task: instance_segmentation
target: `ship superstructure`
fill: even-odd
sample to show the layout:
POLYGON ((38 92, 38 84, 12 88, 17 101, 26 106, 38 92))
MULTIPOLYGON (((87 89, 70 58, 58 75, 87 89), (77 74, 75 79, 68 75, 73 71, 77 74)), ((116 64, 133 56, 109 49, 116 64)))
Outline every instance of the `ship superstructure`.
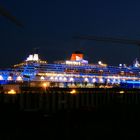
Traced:
POLYGON ((30 55, 29 56, 25 61, 19 64, 13 66, 12 68, 0 70, 0 80, 1 84, 24 82, 28 82, 32 85, 40 85, 46 82, 46 86, 53 87, 88 87, 93 88, 97 86, 107 88, 117 86, 127 86, 127 88, 140 88, 140 65, 137 59, 135 61, 133 65, 131 66, 127 66, 123 64, 121 64, 117 67, 118 66, 109 66, 105 64, 100 61, 96 64, 89 64, 87 60, 84 60, 84 56, 82 52, 77 51, 72 54, 72 55, 70 60, 62 61, 58 61, 52 64, 50 64, 46 61, 44 61, 40 60, 39 55, 35 53, 30 55))

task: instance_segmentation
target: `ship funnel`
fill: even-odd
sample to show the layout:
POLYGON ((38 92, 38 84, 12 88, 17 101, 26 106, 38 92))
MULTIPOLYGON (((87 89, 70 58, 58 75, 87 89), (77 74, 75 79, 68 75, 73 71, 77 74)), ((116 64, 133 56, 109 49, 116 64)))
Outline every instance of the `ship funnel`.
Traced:
POLYGON ((83 53, 82 53, 78 51, 74 51, 76 52, 72 53, 71 57, 71 61, 83 60, 83 53))
POLYGON ((38 54, 31 54, 27 57, 26 61, 39 61, 39 57, 38 54))
POLYGON ((38 54, 34 54, 33 60, 36 61, 40 60, 39 59, 39 58, 38 54))
POLYGON ((28 61, 32 61, 33 59, 33 55, 29 55, 29 57, 25 60, 28 61))

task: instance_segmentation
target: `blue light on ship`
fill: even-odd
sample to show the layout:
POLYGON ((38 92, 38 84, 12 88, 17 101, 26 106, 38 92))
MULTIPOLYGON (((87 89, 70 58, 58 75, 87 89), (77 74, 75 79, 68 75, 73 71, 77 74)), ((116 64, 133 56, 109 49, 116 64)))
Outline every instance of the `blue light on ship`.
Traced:
POLYGON ((96 84, 102 85, 102 87, 109 87, 117 85, 129 87, 134 88, 140 88, 140 66, 137 59, 135 66, 135 64, 129 67, 121 65, 117 67, 118 66, 109 66, 105 64, 100 61, 96 64, 89 64, 88 61, 83 59, 83 54, 79 54, 79 52, 74 53, 76 54, 72 54, 72 56, 71 60, 61 61, 57 61, 56 63, 52 64, 47 63, 47 61, 43 61, 39 58, 38 54, 32 54, 23 62, 19 64, 15 65, 11 68, 10 69, 0 70, 0 84, 6 84, 10 82, 16 83, 21 82, 27 82, 25 81, 39 83, 43 81, 47 82, 48 86, 50 84, 59 86, 60 85, 67 85, 77 87, 75 86, 82 87, 95 87, 96 84))

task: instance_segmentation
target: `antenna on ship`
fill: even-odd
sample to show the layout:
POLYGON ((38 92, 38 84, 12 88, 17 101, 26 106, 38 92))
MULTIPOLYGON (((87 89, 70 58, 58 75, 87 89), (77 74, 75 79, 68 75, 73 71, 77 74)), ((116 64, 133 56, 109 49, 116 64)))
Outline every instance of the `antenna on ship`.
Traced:
POLYGON ((39 48, 34 48, 33 50, 33 54, 39 54, 39 48))
POLYGON ((0 15, 6 18, 12 22, 16 24, 15 25, 19 26, 20 27, 24 27, 22 23, 18 20, 17 19, 16 17, 11 14, 11 12, 10 12, 6 9, 0 5, 0 15))
POLYGON ((134 68, 135 67, 139 67, 140 65, 138 59, 136 58, 133 63, 134 68))

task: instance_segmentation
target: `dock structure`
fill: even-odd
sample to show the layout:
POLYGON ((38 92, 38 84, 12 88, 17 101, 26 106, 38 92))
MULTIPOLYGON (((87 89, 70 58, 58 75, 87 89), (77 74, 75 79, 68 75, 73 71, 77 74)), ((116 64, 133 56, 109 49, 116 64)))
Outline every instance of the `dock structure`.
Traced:
POLYGON ((79 89, 59 88, 51 88, 44 91, 45 90, 26 89, 22 89, 20 93, 16 94, 10 94, 2 92, 0 94, 0 102, 3 106, 8 105, 13 106, 17 109, 21 111, 38 111, 50 113, 54 113, 63 110, 68 110, 85 109, 89 109, 87 110, 103 107, 109 105, 140 105, 140 90, 136 89, 131 90, 121 89, 87 89, 83 89, 79 88, 79 89))

